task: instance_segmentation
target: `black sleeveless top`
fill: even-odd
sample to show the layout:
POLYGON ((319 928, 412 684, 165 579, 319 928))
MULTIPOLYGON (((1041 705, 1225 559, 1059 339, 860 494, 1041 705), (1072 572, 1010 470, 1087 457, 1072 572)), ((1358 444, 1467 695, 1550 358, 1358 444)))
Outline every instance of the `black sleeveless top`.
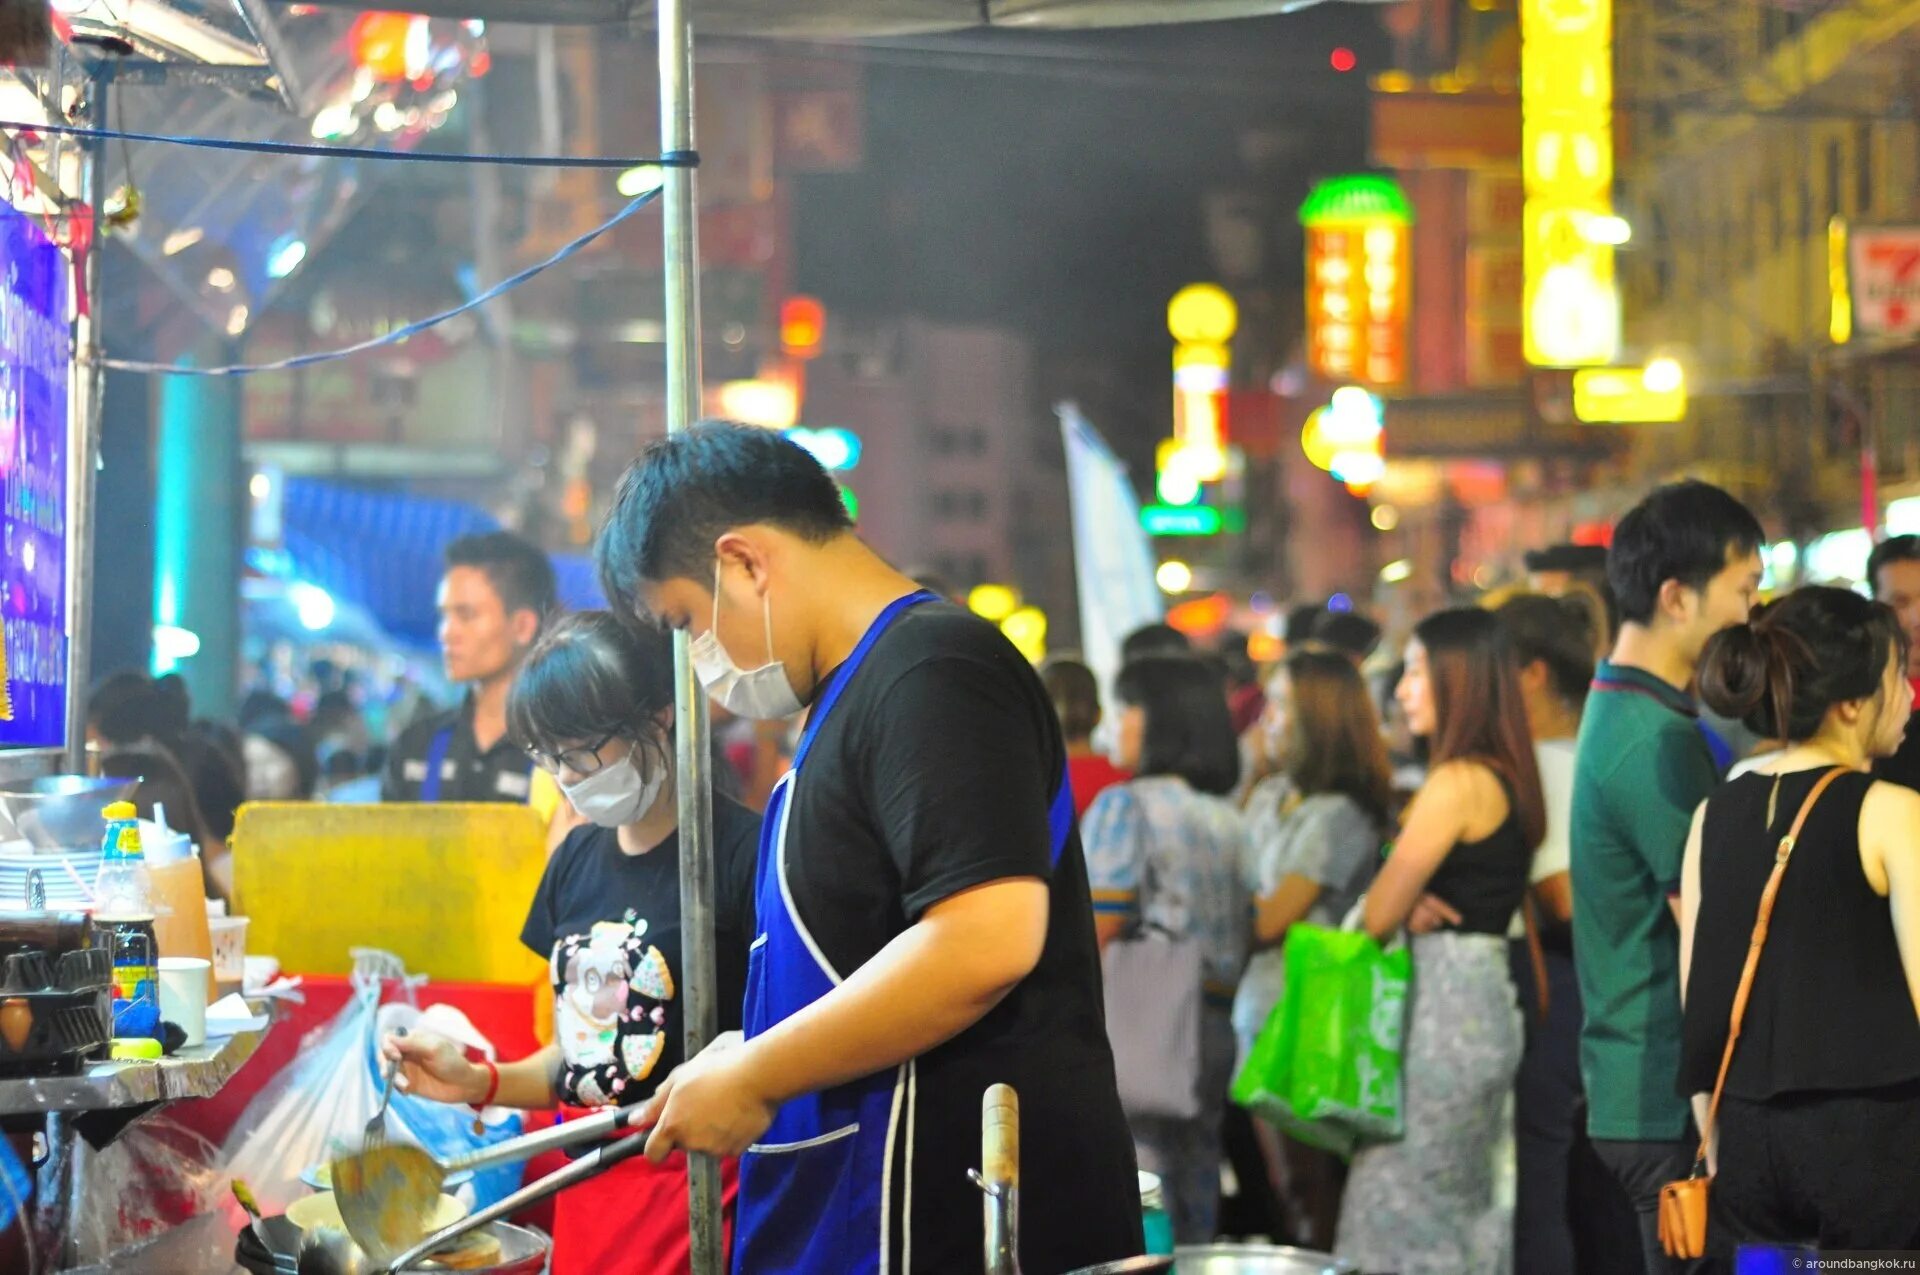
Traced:
POLYGON ((1427 891, 1443 899, 1462 915, 1462 923, 1449 929, 1454 932, 1505 936, 1527 888, 1533 854, 1520 825, 1510 786, 1503 776, 1499 780, 1509 799, 1509 815, 1495 831, 1482 840, 1456 843, 1429 881, 1427 891))
MULTIPOLYGON (((1784 871, 1725 1090, 1747 1101, 1764 1101, 1783 1094, 1877 1089, 1920 1078, 1920 1023, 1906 981, 1887 900, 1873 892, 1859 862, 1859 819, 1872 775, 1850 772, 1832 783, 1812 811, 1784 871)), ((1684 1017, 1680 1093, 1711 1092, 1724 1051, 1734 995, 1746 960, 1760 899, 1781 839, 1825 767, 1781 775, 1771 828, 1766 817, 1775 777, 1756 773, 1733 780, 1708 801, 1702 833, 1700 891, 1684 1017)))

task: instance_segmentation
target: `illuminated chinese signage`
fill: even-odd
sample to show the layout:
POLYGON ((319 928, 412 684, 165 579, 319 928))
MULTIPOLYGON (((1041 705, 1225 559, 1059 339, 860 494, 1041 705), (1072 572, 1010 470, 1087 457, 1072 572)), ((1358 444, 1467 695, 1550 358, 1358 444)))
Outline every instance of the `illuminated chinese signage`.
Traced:
POLYGON ((1620 341, 1620 311, 1613 252, 1622 224, 1610 205, 1613 170, 1611 21, 1613 0, 1522 0, 1522 158, 1526 198, 1523 234, 1525 274, 1524 331, 1526 360, 1535 366, 1572 367, 1603 365, 1617 357, 1620 341))
POLYGON ((0 260, 6 279, 0 291, 0 487, 4 487, 4 507, 0 509, 0 538, 4 539, 4 579, 0 581, 0 626, 4 631, 4 659, 0 661, 0 748, 56 748, 66 741, 68 654, 66 594, 69 550, 67 446, 69 356, 69 280, 67 260, 35 220, 0 205, 0 260))
POLYGON ((1307 245, 1306 282, 1308 364, 1320 378, 1385 387, 1400 384, 1407 374, 1407 326, 1410 309, 1411 208, 1399 186, 1383 177, 1357 176, 1324 181, 1312 190, 1300 213, 1307 245))

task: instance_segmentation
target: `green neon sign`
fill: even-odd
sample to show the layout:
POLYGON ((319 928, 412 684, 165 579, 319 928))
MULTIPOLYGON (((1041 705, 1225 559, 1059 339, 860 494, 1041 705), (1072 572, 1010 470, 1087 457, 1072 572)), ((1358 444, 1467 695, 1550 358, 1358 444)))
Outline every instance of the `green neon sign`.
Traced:
POLYGON ((1156 504, 1143 507, 1139 516, 1142 529, 1152 536, 1211 536, 1219 533, 1222 528, 1222 518, 1220 509, 1208 506, 1173 506, 1156 504))

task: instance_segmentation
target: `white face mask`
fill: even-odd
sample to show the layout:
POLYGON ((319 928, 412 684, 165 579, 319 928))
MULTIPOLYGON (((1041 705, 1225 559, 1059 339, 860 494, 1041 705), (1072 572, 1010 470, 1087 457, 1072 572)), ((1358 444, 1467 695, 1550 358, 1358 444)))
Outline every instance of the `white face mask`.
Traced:
POLYGON ((716 634, 720 601, 721 565, 716 561, 713 615, 707 632, 691 640, 690 653, 697 675, 710 697, 734 715, 755 720, 779 720, 797 714, 804 706, 787 678, 783 662, 774 659, 771 635, 770 599, 762 596, 768 658, 766 664, 744 671, 731 658, 716 634))
POLYGON ((633 758, 638 745, 633 744, 626 757, 611 763, 574 784, 560 783, 562 791, 580 814, 602 828, 616 828, 636 821, 651 810, 658 798, 666 780, 668 768, 664 765, 655 768, 651 778, 643 778, 633 758))

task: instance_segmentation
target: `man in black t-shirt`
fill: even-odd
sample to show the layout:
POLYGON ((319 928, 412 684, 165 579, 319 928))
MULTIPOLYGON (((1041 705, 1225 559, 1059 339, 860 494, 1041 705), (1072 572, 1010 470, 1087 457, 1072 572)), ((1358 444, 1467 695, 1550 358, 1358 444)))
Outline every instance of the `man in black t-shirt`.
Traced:
POLYGON ((980 1163, 980 1099, 992 1083, 1009 1083, 1022 1099, 1022 1268, 1037 1275, 1128 1256, 1142 1250, 1135 1162, 1107 1044, 1090 898, 1057 722, 1038 676, 993 627, 916 587, 855 538, 833 479, 799 447, 769 431, 708 422, 651 447, 627 474, 596 550, 603 587, 618 614, 651 617, 692 634, 694 664, 710 694, 735 714, 768 720, 809 710, 793 769, 770 800, 759 859, 758 931, 750 953, 744 1039, 723 1039, 668 1077, 649 1105, 652 1157, 677 1149, 742 1157, 734 1268, 751 1274, 977 1270, 982 1260, 981 1205, 966 1172, 980 1163))
POLYGON ((555 574, 545 553, 529 541, 506 531, 461 537, 447 546, 445 573, 438 589, 439 639, 447 678, 470 688, 459 707, 413 722, 393 744, 380 790, 383 802, 488 802, 533 804, 546 819, 559 801, 550 781, 541 786, 525 753, 507 736, 506 707, 508 695, 523 659, 558 604, 555 574))

